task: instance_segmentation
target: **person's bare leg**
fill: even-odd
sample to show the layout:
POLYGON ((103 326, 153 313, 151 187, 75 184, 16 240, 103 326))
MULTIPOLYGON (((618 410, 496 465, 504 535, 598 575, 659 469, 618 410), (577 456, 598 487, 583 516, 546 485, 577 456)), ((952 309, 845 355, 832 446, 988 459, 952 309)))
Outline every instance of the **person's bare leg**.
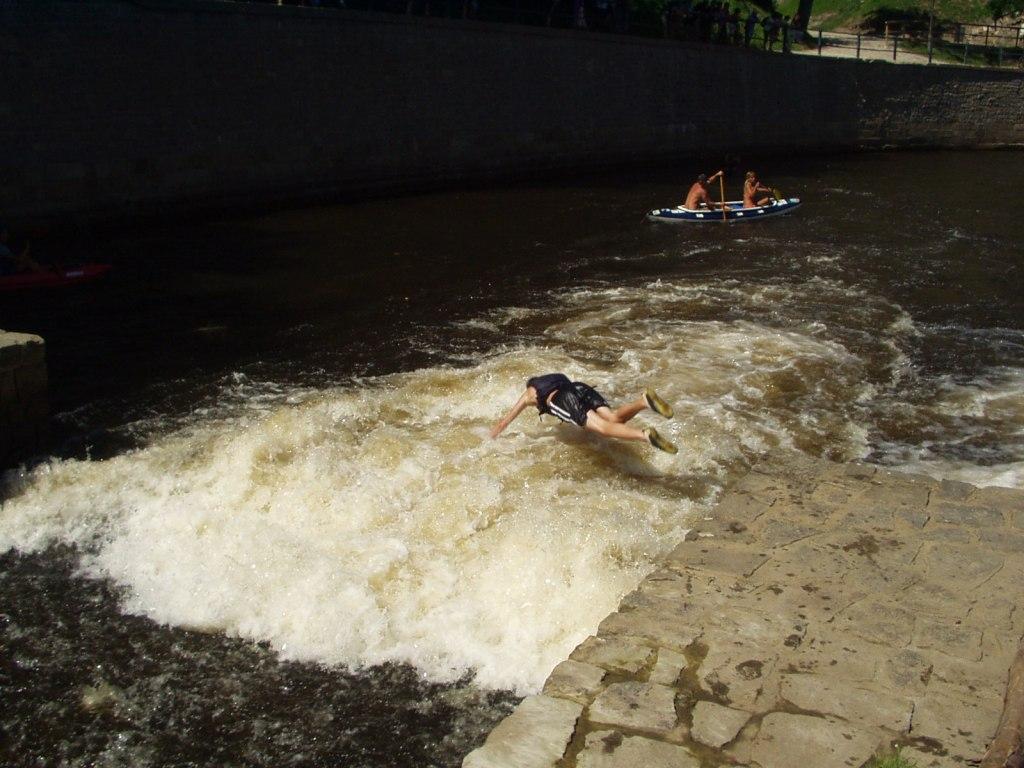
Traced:
POLYGON ((645 397, 641 396, 636 400, 618 407, 614 411, 606 407, 602 407, 597 410, 598 415, 607 420, 619 423, 626 423, 639 413, 648 407, 645 397))
MULTIPOLYGON (((597 411, 592 410, 587 413, 586 429, 606 437, 628 440, 648 441, 647 435, 641 430, 602 417, 597 411)), ((602 408, 602 410, 611 410, 602 408)))
POLYGON ((673 454, 677 452, 676 446, 662 436, 652 426, 642 430, 605 419, 594 410, 588 411, 585 428, 604 437, 647 442, 660 450, 673 454))

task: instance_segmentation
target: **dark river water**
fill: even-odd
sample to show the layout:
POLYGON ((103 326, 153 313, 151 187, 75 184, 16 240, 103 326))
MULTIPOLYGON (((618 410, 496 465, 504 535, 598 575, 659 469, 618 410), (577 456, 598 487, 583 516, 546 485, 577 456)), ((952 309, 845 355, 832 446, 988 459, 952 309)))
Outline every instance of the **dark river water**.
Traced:
POLYGON ((0 762, 13 765, 120 766, 453 766, 595 626, 750 464, 778 447, 839 460, 859 459, 978 484, 1024 486, 1024 219, 1018 212, 1024 153, 922 153, 774 160, 757 169, 768 184, 805 201, 793 216, 750 224, 663 225, 644 221, 646 210, 679 202, 693 168, 588 176, 571 182, 420 196, 36 243, 37 255, 113 262, 106 280, 64 290, 0 296, 0 327, 43 334, 47 341, 54 417, 52 457, 38 465, 6 473, 0 492, 0 762), (676 407, 672 423, 641 415, 681 447, 675 458, 634 444, 613 444, 526 414, 494 442, 485 435, 533 374, 557 370, 592 383, 614 402, 653 386, 676 407))

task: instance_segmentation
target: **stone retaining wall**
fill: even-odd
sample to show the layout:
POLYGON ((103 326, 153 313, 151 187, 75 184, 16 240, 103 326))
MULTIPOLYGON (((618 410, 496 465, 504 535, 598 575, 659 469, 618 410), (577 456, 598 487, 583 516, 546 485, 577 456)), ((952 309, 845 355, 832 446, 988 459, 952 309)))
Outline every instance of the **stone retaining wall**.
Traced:
POLYGON ((1024 629, 1024 491, 945 482, 858 465, 837 465, 789 455, 783 462, 759 466, 724 496, 714 512, 552 673, 539 696, 527 698, 463 763, 465 768, 705 768, 857 768, 898 746, 921 768, 960 768, 980 762, 999 725, 1008 673, 1024 629))
POLYGON ((1024 78, 1020 73, 953 67, 929 67, 777 55, 723 46, 491 23, 202 0, 3 0, 0 11, 0 210, 7 219, 58 216, 63 213, 123 216, 177 208, 264 202, 351 191, 379 190, 666 159, 720 159, 725 152, 760 153, 891 146, 963 147, 1024 142, 1024 78))
POLYGON ((44 341, 38 336, 0 330, 0 468, 9 467, 41 450, 45 444, 48 415, 47 396, 47 376, 44 341))

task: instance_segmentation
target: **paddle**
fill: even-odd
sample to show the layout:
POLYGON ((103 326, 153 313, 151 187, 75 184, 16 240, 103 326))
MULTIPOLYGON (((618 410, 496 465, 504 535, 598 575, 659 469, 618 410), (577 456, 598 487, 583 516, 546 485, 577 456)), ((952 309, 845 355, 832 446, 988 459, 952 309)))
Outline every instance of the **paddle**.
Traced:
POLYGON ((719 171, 720 190, 722 211, 722 218, 723 222, 727 222, 727 217, 725 200, 724 187, 724 175, 722 171, 719 171))
POLYGON ((776 200, 781 200, 785 199, 781 191, 777 188, 773 188, 772 193, 776 200))

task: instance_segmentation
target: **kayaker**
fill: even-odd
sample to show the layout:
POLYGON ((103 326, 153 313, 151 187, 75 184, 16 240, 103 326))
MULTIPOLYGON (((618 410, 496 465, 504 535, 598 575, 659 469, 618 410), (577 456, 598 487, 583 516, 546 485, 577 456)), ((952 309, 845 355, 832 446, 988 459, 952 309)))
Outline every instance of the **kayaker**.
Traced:
POLYGON ((761 183, 754 171, 748 171, 745 177, 743 197, 744 208, 751 208, 766 205, 773 200, 773 191, 761 183))
POLYGON ((605 399, 593 388, 583 382, 572 382, 562 372, 531 377, 526 383, 526 389, 515 404, 489 434, 494 439, 527 407, 535 405, 540 415, 550 414, 567 423, 572 423, 604 437, 648 442, 660 450, 673 454, 677 452, 676 446, 662 436, 652 427, 640 429, 625 424, 644 409, 650 408, 665 418, 673 418, 673 408, 649 388, 636 400, 612 410, 605 399))
POLYGON ((12 250, 9 243, 10 234, 5 224, 0 223, 0 276, 17 274, 23 272, 34 272, 43 271, 42 267, 29 256, 30 244, 26 243, 23 249, 16 254, 12 250))
POLYGON ((723 171, 720 170, 710 177, 701 174, 690 188, 687 194, 684 207, 691 210, 695 210, 702 206, 709 208, 722 208, 722 203, 713 201, 710 196, 709 191, 709 184, 723 175, 723 171))

